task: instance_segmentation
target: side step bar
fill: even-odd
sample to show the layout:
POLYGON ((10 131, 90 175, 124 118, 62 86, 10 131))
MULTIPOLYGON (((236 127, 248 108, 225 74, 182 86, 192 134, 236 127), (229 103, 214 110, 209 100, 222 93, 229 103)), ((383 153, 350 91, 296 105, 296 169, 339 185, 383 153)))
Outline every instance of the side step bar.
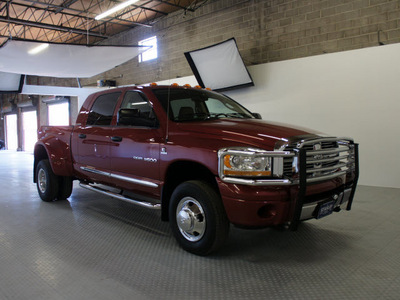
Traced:
POLYGON ((88 184, 80 183, 81 187, 91 191, 97 192, 123 201, 137 205, 147 208, 157 210, 161 209, 161 204, 158 204, 147 202, 135 200, 125 196, 112 192, 102 188, 93 186, 88 184))

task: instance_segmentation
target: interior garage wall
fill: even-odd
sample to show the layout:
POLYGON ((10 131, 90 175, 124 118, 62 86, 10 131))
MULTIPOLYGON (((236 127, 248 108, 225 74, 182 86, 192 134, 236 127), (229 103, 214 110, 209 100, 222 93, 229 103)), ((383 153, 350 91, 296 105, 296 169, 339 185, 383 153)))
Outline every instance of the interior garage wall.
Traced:
MULTIPOLYGON (((360 178, 359 183, 364 185, 400 188, 400 157, 397 152, 400 147, 399 133, 400 121, 398 114, 400 107, 399 97, 400 93, 400 43, 343 52, 257 65, 248 68, 256 86, 225 92, 225 93, 245 106, 252 111, 260 113, 264 120, 317 130, 327 135, 333 136, 352 137, 360 146, 360 178)), ((169 84, 176 82, 182 85, 186 83, 193 85, 198 84, 194 76, 183 77, 183 78, 160 81, 159 84, 169 84)))
POLYGON ((106 41, 107 44, 122 45, 135 45, 141 40, 156 35, 158 39, 159 59, 141 63, 136 58, 110 71, 93 78, 80 80, 84 86, 96 84, 97 79, 115 79, 118 85, 125 85, 156 81, 191 75, 191 71, 183 53, 211 45, 235 36, 240 52, 247 66, 323 54, 375 46, 381 42, 387 44, 400 42, 400 1, 395 0, 216 0, 209 1, 194 12, 176 12, 161 19, 150 28, 138 27, 120 34, 106 41))
POLYGON ((115 79, 119 85, 168 80, 187 83, 184 77, 192 74, 183 53, 235 37, 241 54, 255 81, 256 87, 232 92, 233 97, 252 109, 262 114, 265 119, 295 124, 321 130, 327 134, 351 136, 360 144, 361 166, 360 184, 390 187, 400 187, 398 180, 400 174, 396 168, 400 163, 396 151, 399 147, 398 131, 399 125, 396 113, 399 109, 398 97, 399 93, 399 75, 398 71, 400 34, 400 0, 263 0, 219 0, 208 2, 195 12, 174 13, 148 28, 138 27, 110 39, 107 43, 118 45, 132 45, 143 39, 156 35, 159 42, 159 59, 139 64, 136 58, 97 77, 81 80, 82 85, 94 85, 97 79, 115 79), (387 46, 375 47, 381 43, 387 46))
POLYGON ((353 137, 360 145, 360 183, 366 185, 400 188, 400 157, 398 153, 400 146, 400 119, 398 115, 400 108, 400 44, 395 44, 350 51, 252 66, 249 69, 256 86, 227 93, 252 111, 261 113, 264 119, 298 125, 318 130, 329 135, 353 137))

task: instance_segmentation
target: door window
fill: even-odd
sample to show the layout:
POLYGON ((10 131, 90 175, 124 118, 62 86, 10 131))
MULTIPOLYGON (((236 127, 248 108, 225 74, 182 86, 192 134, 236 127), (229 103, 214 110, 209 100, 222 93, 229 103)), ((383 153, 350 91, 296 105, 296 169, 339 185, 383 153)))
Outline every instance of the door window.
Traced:
POLYGON ((86 125, 94 125, 107 126, 111 125, 113 115, 116 104, 121 93, 117 92, 118 93, 111 93, 102 95, 97 98, 94 103, 90 112, 89 112, 86 125))
POLYGON ((128 91, 125 96, 118 114, 118 126, 133 126, 156 127, 157 125, 157 120, 154 113, 151 105, 142 93, 132 91, 128 91))

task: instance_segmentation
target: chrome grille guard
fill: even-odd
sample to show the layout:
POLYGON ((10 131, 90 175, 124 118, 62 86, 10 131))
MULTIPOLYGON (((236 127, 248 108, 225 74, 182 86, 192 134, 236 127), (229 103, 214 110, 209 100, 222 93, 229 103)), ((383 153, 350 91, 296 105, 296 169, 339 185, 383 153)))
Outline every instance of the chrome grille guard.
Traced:
POLYGON ((274 151, 270 151, 258 150, 248 151, 249 155, 261 155, 271 157, 273 160, 274 170, 272 178, 245 178, 226 176, 220 171, 223 169, 223 161, 221 157, 226 154, 230 153, 234 154, 237 152, 248 154, 242 149, 221 149, 219 152, 219 175, 222 180, 229 183, 256 186, 280 186, 295 185, 299 184, 301 161, 305 164, 306 183, 315 183, 333 179, 347 174, 355 170, 355 144, 352 139, 346 138, 317 138, 313 137, 305 140, 294 140, 277 145, 274 151), (300 154, 303 150, 305 154, 304 158, 300 159, 300 154))
POLYGON ((249 152, 249 155, 262 155, 271 157, 274 161, 273 166, 280 165, 279 170, 274 170, 272 178, 244 178, 224 176, 222 171, 223 167, 223 155, 230 153, 243 152, 243 149, 221 149, 219 152, 219 176, 224 182, 254 186, 283 186, 298 185, 299 187, 297 198, 294 203, 293 215, 290 225, 290 229, 296 230, 300 219, 302 208, 306 198, 307 185, 313 184, 342 177, 343 181, 342 189, 351 189, 351 191, 346 209, 350 211, 359 176, 358 144, 349 138, 327 138, 314 135, 307 135, 309 136, 294 137, 289 140, 281 141, 277 143, 274 151, 254 150, 249 152), (350 180, 346 180, 345 176, 350 176, 350 180))

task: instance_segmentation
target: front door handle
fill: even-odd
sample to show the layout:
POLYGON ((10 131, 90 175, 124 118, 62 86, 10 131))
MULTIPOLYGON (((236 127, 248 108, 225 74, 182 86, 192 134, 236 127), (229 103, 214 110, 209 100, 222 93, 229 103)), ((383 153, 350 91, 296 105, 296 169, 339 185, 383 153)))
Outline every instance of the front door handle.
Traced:
POLYGON ((85 139, 86 137, 86 135, 84 134, 79 134, 78 137, 82 139, 85 139))
POLYGON ((122 137, 118 136, 115 136, 111 137, 111 140, 115 142, 121 142, 122 141, 122 137))

